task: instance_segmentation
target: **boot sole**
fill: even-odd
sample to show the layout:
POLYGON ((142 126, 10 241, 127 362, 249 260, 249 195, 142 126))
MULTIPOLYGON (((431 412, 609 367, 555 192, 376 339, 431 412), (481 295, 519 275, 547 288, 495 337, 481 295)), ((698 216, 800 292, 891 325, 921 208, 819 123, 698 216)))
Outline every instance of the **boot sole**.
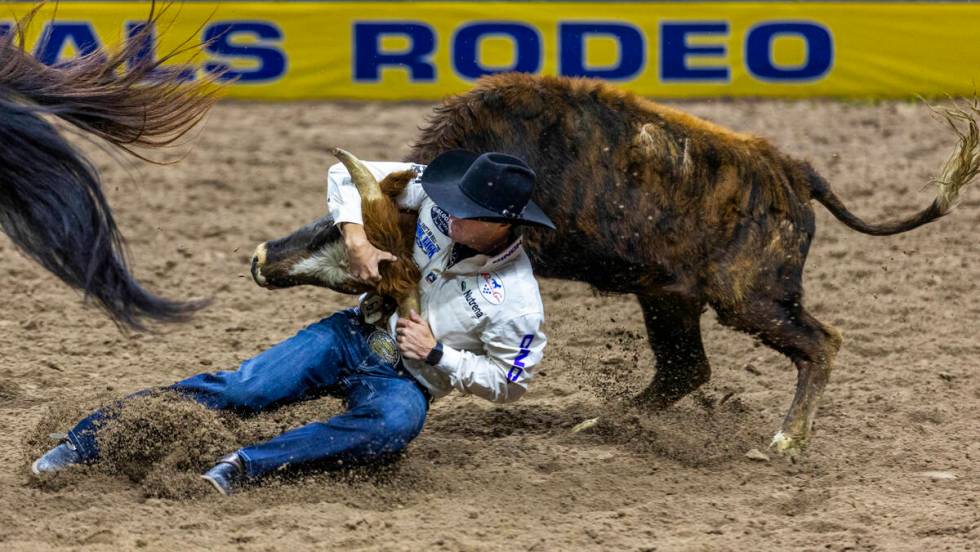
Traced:
POLYGON ((218 492, 224 496, 229 496, 233 493, 226 491, 215 479, 211 478, 206 475, 201 475, 201 478, 211 484, 218 492))

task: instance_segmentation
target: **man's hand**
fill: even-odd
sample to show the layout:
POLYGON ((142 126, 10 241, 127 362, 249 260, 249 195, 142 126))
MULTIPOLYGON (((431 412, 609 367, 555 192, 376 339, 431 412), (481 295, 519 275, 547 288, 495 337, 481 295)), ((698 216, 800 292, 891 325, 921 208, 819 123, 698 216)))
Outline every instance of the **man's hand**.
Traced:
POLYGON ((381 280, 379 269, 380 263, 397 261, 397 257, 390 253, 376 248, 369 242, 362 225, 351 223, 343 223, 341 229, 350 264, 350 271, 353 276, 362 282, 375 283, 381 280))
POLYGON ((425 321, 413 310, 407 318, 399 318, 396 325, 397 342, 400 350, 404 357, 414 360, 424 360, 436 345, 436 341, 427 322, 425 321))

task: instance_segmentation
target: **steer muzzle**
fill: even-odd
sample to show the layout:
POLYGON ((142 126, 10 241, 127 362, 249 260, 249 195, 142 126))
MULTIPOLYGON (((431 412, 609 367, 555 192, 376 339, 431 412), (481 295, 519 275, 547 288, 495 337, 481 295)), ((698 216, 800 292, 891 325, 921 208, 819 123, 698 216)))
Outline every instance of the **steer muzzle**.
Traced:
POLYGON ((303 285, 311 285, 324 287, 343 293, 354 294, 364 292, 370 287, 353 278, 349 272, 349 262, 340 232, 335 226, 331 217, 327 216, 302 227, 286 237, 261 243, 256 249, 251 261, 251 271, 253 279, 259 286, 269 289, 277 289, 303 285))

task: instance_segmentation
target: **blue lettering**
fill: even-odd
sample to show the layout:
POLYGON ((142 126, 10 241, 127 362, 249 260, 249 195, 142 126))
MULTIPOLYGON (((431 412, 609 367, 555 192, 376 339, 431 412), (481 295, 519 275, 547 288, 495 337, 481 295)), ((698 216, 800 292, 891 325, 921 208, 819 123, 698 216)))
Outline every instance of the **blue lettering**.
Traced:
POLYGON ((436 72, 431 57, 435 49, 435 34, 432 28, 422 23, 354 23, 354 39, 354 80, 360 82, 376 82, 380 80, 382 66, 398 66, 407 68, 411 82, 430 82, 435 80, 436 72), (409 44, 408 49, 400 52, 381 52, 381 38, 391 35, 407 37, 409 44))
POLYGON ((830 31, 821 25, 810 22, 773 22, 760 24, 749 30, 746 37, 745 58, 748 71, 757 79, 771 81, 807 81, 822 77, 829 71, 833 63, 833 43, 830 31), (797 66, 777 66, 773 59, 772 45, 776 38, 784 35, 800 36, 806 44, 806 57, 803 63, 797 66))
POLYGON ((665 22, 660 27, 661 51, 661 80, 665 82, 688 81, 729 81, 729 68, 724 66, 692 67, 688 66, 688 57, 693 55, 719 57, 724 56, 726 52, 725 45, 705 45, 693 46, 688 44, 687 37, 692 34, 726 36, 729 30, 728 22, 704 23, 691 23, 665 22))
POLYGON ((35 59, 47 65, 54 65, 58 63, 65 47, 70 42, 81 55, 89 55, 94 53, 101 47, 93 27, 90 23, 80 22, 51 22, 42 31, 35 48, 35 59))
MULTIPOLYGON (((154 55, 156 39, 155 27, 151 24, 148 29, 146 21, 127 22, 125 26, 127 39, 131 41, 140 40, 138 48, 131 58, 126 61, 129 70, 147 65, 151 65, 155 63, 154 55)), ((179 73, 179 80, 190 81, 194 80, 196 72, 192 66, 179 66, 177 67, 157 67, 147 76, 151 79, 156 78, 163 78, 169 74, 179 73)))
POLYGON ((285 54, 271 42, 283 40, 282 32, 274 25, 268 22, 248 21, 215 22, 206 28, 204 35, 205 49, 216 56, 230 58, 249 58, 256 63, 256 67, 248 70, 234 69, 227 63, 217 62, 206 62, 203 69, 210 72, 223 72, 221 80, 235 80, 242 83, 260 83, 279 79, 285 74, 287 62, 285 54), (257 40, 257 43, 237 44, 233 38, 247 36, 257 40))
POLYGON ((512 368, 509 370, 507 378, 511 381, 515 383, 523 372, 525 367, 524 361, 529 356, 530 352, 529 348, 534 338, 534 334, 526 334, 521 340, 519 353, 515 359, 512 368))
POLYGON ((11 23, 2 22, 4 23, 0 23, 0 38, 2 38, 9 34, 13 26, 11 23))
POLYGON ((439 249, 439 248, 434 242, 430 234, 423 228, 421 224, 417 224, 416 231, 416 237, 415 244, 425 253, 427 257, 431 259, 439 249))
POLYGON ((536 73, 541 67, 541 40, 537 30, 531 26, 517 23, 480 22, 466 25, 457 30, 453 39, 453 62, 456 72, 466 79, 477 79, 485 75, 503 72, 515 72, 536 73), (515 63, 509 67, 489 67, 481 64, 478 58, 479 46, 482 39, 489 36, 503 36, 511 39, 515 46, 515 63))
POLYGON ((645 46, 643 34, 634 26, 617 23, 597 23, 577 22, 575 23, 562 23, 559 27, 559 73, 564 76, 577 77, 591 77, 612 80, 623 80, 631 78, 640 73, 645 63, 645 46), (613 37, 619 43, 619 59, 616 64, 604 67, 586 67, 585 38, 596 35, 613 37))

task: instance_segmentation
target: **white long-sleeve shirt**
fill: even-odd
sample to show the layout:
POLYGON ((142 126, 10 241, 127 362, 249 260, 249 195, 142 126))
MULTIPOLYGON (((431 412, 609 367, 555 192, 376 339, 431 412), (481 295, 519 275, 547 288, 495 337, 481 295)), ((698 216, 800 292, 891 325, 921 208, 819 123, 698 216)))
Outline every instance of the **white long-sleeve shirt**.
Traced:
MULTIPOLYGON (((541 360, 547 337, 539 330, 544 318, 539 289, 520 238, 494 257, 478 253, 457 261, 458 249, 449 237, 448 215, 427 196, 420 183, 423 165, 393 162, 364 162, 379 181, 392 172, 412 169, 417 176, 395 200, 399 207, 419 211, 413 257, 421 272, 420 293, 422 315, 427 321, 436 339, 443 343, 444 355, 436 366, 408 359, 402 360, 409 372, 428 389, 434 400, 446 395, 454 389, 497 402, 511 402, 522 396, 533 376, 534 368, 541 360)), ((328 178, 328 207, 335 224, 350 223, 363 224, 361 213, 361 198, 346 169, 341 163, 330 167, 328 178)), ((396 313, 388 322, 393 336, 398 317, 396 313)))

